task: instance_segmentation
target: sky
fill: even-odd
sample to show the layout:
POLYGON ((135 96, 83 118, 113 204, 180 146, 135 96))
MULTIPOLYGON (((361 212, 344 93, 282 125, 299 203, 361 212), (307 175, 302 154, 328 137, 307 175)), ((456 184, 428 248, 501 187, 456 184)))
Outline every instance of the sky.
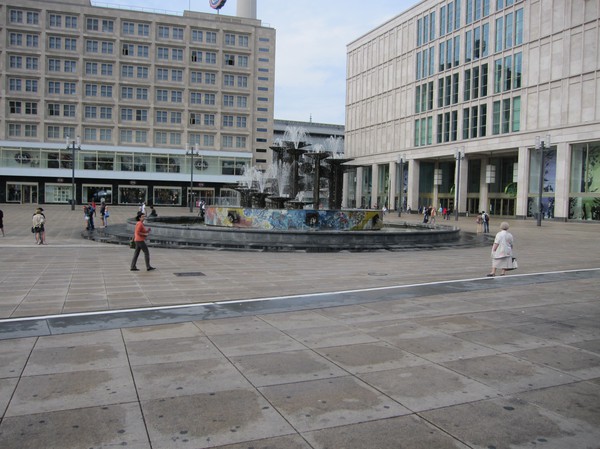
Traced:
MULTIPOLYGON (((275 95, 275 119, 313 122, 345 125, 346 63, 346 45, 416 4, 419 0, 379 0, 372 2, 361 0, 257 0, 257 19, 261 20, 262 24, 276 29, 277 46, 276 52, 275 95)), ((110 0, 106 1, 92 0, 93 4, 99 6, 130 6, 144 11, 161 13, 166 11, 180 14, 187 10, 216 14, 216 10, 211 8, 208 0, 110 0)), ((228 0, 219 14, 235 16, 237 11, 237 0, 228 0)))

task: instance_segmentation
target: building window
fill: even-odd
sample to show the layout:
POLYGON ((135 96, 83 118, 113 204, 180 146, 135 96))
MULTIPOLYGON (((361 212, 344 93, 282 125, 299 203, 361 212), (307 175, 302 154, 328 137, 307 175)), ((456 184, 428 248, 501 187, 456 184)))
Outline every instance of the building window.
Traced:
POLYGON ((133 88, 131 87, 122 86, 121 89, 121 99, 133 99, 133 88))
POLYGON ((237 96, 237 107, 242 109, 246 109, 247 107, 248 98, 244 96, 237 96))
POLYGON ((223 115, 222 120, 222 126, 225 127, 233 127, 234 123, 234 117, 229 115, 223 115))
POLYGON ((76 95, 76 83, 72 82, 65 82, 63 85, 63 90, 65 95, 76 95))
POLYGON ((183 49, 172 49, 172 60, 175 61, 183 61, 183 49))
POLYGON ((68 51, 77 51, 77 39, 73 38, 65 38, 65 50, 68 51))
POLYGON ((112 119, 112 108, 110 107, 101 107, 100 110, 100 118, 105 120, 109 120, 112 119))
POLYGON ((182 101, 183 94, 182 91, 171 91, 171 102, 176 103, 182 103, 183 99, 182 101))
MULTIPOLYGON (((156 123, 167 123, 167 111, 159 110, 157 110, 156 113, 156 123)), ((166 139, 165 142, 166 144, 166 139)))
POLYGON ((147 101, 148 99, 148 89, 146 88, 136 88, 136 99, 138 100, 147 101))
POLYGON ((158 38, 163 39, 168 39, 170 34, 170 28, 166 26, 159 26, 158 29, 158 38))
POLYGON ((108 85, 101 85, 101 97, 108 98, 112 98, 112 86, 108 85))
POLYGON ((493 102, 493 115, 492 132, 494 135, 503 134, 511 132, 516 132, 520 130, 520 123, 521 101, 520 97, 515 97, 512 99, 506 99, 493 102))
POLYGON ((49 103, 48 105, 47 103, 48 112, 48 116, 60 116, 60 104, 49 103))
POLYGON ((61 90, 61 84, 60 82, 50 81, 48 83, 48 94, 60 94, 61 90))
POLYGON ((190 74, 190 82, 195 84, 199 84, 202 83, 202 72, 200 72, 192 71, 190 74))
POLYGON ((137 29, 137 34, 138 36, 147 37, 149 36, 149 25, 147 24, 138 24, 137 29))
POLYGON ((141 122, 147 122, 147 116, 148 112, 147 110, 139 109, 137 110, 136 111, 136 121, 141 122))
POLYGON ((11 23, 23 23, 23 11, 11 9, 9 15, 10 24, 11 23))
POLYGON ((217 43, 217 33, 215 32, 208 32, 208 30, 205 34, 206 39, 206 43, 215 44, 217 43))
POLYGON ((184 30, 183 28, 175 27, 172 30, 172 38, 176 40, 183 40, 184 36, 184 30))
POLYGON ((159 102, 164 102, 168 101, 168 90, 161 89, 157 89, 156 92, 156 101, 159 102))
POLYGON ((203 42, 203 31, 194 29, 192 29, 192 42, 203 42))
POLYGON ((171 81, 174 82, 182 82, 183 80, 183 71, 179 69, 172 69, 171 72, 171 81))
POLYGON ((204 95, 204 104, 209 105, 215 105, 216 103, 216 95, 214 94, 208 94, 208 93, 204 95))
POLYGON ((28 137, 33 138, 37 137, 37 125, 31 124, 26 124, 25 127, 25 137, 28 137))
POLYGON ((199 92, 190 92, 190 104, 201 104, 202 102, 202 94, 199 92))
POLYGON ((235 77, 236 76, 232 75, 225 74, 223 77, 223 85, 226 87, 231 87, 235 85, 235 77))
POLYGON ((100 129, 100 141, 107 142, 111 142, 112 140, 112 130, 110 129, 100 129))
POLYGON ((84 113, 85 118, 88 119, 93 119, 97 118, 97 108, 94 106, 85 106, 84 113))
POLYGON ((27 11, 27 24, 30 25, 39 25, 40 21, 40 14, 36 12, 31 11, 27 11))
POLYGON ((156 71, 156 77, 157 81, 168 81, 169 75, 169 70, 165 68, 157 68, 156 71))
POLYGON ((76 115, 76 105, 63 105, 63 116, 68 117, 74 118, 76 115))
POLYGON ((135 24, 131 22, 122 22, 122 34, 125 35, 134 35, 135 33, 135 24))

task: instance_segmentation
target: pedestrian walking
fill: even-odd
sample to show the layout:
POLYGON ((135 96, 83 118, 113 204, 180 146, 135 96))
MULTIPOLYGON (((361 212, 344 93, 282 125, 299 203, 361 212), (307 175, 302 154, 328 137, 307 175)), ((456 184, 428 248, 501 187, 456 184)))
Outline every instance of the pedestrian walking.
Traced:
POLYGON ((3 238, 5 235, 3 221, 3 212, 0 208, 0 229, 2 233, 3 238))
POLYGON ((136 217, 137 223, 135 227, 134 234, 135 250, 130 267, 130 271, 139 271, 136 265, 140 251, 144 251, 145 264, 148 272, 156 269, 150 265, 150 256, 148 248, 145 242, 145 240, 151 231, 151 227, 145 227, 144 222, 146 217, 145 214, 139 211, 136 217))
POLYGON ((36 244, 41 245, 45 243, 45 217, 43 213, 43 209, 39 208, 38 207, 32 217, 32 231, 34 234, 36 244))
POLYGON ((488 214, 484 211, 483 210, 481 214, 482 218, 483 228, 483 233, 489 233, 489 223, 490 219, 489 214, 488 214))
POLYGON ((100 218, 102 223, 102 227, 106 227, 105 215, 106 209, 106 205, 104 201, 102 201, 101 204, 99 212, 100 214, 100 218))
POLYGON ((94 218, 96 211, 92 203, 89 203, 87 209, 87 217, 88 217, 87 221, 87 225, 86 230, 91 231, 95 229, 94 222, 94 218))
POLYGON ((500 226, 501 230, 496 234, 491 253, 492 261, 492 271, 486 276, 491 277, 495 277, 497 269, 501 269, 501 276, 505 275, 507 269, 508 270, 513 269, 513 235, 508 230, 510 225, 506 222, 502 222, 500 226))
POLYGON ((110 215, 109 209, 107 205, 104 205, 104 210, 102 214, 102 217, 104 222, 104 226, 107 227, 108 227, 108 219, 110 215))

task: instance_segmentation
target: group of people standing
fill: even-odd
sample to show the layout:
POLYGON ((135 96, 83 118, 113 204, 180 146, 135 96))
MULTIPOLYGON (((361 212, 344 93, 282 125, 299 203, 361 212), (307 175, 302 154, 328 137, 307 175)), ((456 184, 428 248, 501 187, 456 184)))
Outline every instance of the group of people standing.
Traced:
MULTIPOLYGON (((87 205, 83 206, 84 215, 84 219, 86 227, 86 230, 90 231, 95 229, 94 220, 96 216, 96 204, 94 200, 87 205)), ((108 226, 108 219, 110 215, 108 207, 103 199, 101 202, 99 213, 103 228, 108 226)))
POLYGON ((436 216, 441 215, 444 220, 450 220, 450 210, 446 207, 440 206, 437 210, 432 206, 428 207, 423 207, 422 211, 423 215, 423 223, 428 223, 434 225, 436 221, 436 216))

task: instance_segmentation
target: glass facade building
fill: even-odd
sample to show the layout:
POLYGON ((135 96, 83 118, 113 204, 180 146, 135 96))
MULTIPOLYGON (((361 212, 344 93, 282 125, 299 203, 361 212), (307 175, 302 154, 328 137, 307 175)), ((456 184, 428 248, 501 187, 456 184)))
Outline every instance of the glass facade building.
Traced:
POLYGON ((600 189, 596 188, 600 131, 600 32, 599 27, 600 1, 554 0, 551 7, 539 0, 425 0, 349 44, 347 54, 346 155, 355 159, 356 168, 346 178, 347 206, 400 207, 399 198, 414 211, 424 206, 447 207, 462 214, 486 211, 493 215, 523 218, 538 216, 540 201, 540 177, 543 177, 541 212, 544 218, 563 220, 600 220, 600 189), (536 149, 536 136, 544 142, 544 150, 536 149), (365 188, 364 179, 371 183, 365 188))

